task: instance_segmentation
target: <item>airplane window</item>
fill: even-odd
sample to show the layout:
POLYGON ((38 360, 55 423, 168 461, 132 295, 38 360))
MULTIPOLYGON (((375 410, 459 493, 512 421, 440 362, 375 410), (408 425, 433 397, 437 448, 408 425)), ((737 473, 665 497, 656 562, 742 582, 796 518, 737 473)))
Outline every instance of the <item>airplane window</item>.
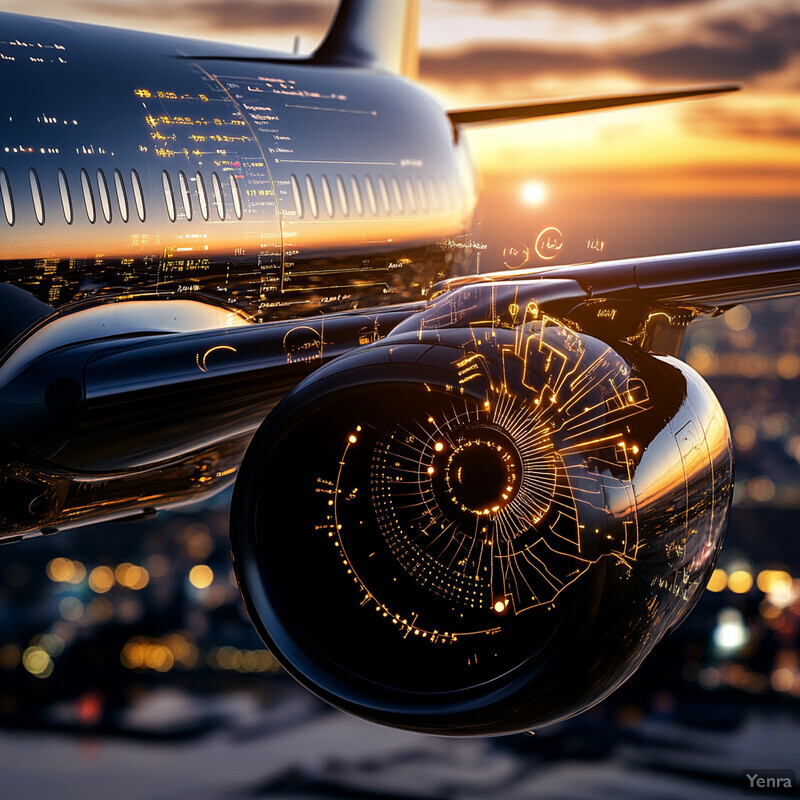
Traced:
POLYGON ((203 178, 200 172, 198 171, 195 176, 195 180, 200 207, 201 212, 203 219, 207 221, 209 217, 209 210, 208 199, 203 178))
POLYGON ((441 203, 440 199, 439 192, 435 179, 431 177, 429 181, 430 194, 432 205, 436 210, 441 210, 441 203))
POLYGON ((96 214, 93 194, 89 175, 85 169, 81 169, 80 175, 85 208, 88 220, 92 223, 94 223, 96 218, 96 214))
POLYGON ((314 185, 311 176, 307 174, 305 177, 310 212, 314 218, 318 218, 319 214, 319 209, 317 197, 314 185))
POLYGON ((170 177, 165 169, 162 173, 162 181, 166 206, 169 217, 172 222, 175 222, 176 218, 176 207, 170 177))
POLYGON ((111 206, 109 192, 107 182, 104 174, 102 170, 98 168, 97 173, 98 192, 104 219, 105 217, 106 222, 111 222, 111 206))
POLYGON ((231 174, 229 179, 230 183, 233 200, 234 210, 237 217, 240 221, 242 218, 242 200, 239 185, 236 179, 235 175, 231 174))
POLYGON ((389 215, 391 212, 391 203, 388 188, 385 180, 383 176, 379 176, 378 181, 380 195, 384 214, 389 215))
POLYGON ((192 214, 191 196, 187 179, 182 169, 179 173, 179 186, 183 207, 187 220, 191 222, 192 214))
POLYGON ((304 216, 304 209, 300 185, 296 175, 292 174, 290 177, 296 213, 297 218, 302 219, 304 216))
POLYGON ((349 215, 349 205, 345 183, 341 175, 337 175, 336 180, 338 196, 343 215, 347 218, 349 215))
POLYGON ((115 169, 114 172, 114 182, 121 219, 127 223, 129 218, 129 213, 127 196, 122 176, 119 170, 115 169))
POLYGON ((333 197, 327 176, 323 175, 321 179, 323 197, 327 213, 329 217, 333 218, 335 210, 334 208, 333 197))
POLYGON ((140 180, 138 174, 135 170, 131 170, 131 183, 138 216, 141 222, 145 222, 145 209, 143 192, 140 180))
POLYGON ((411 213, 416 213, 417 209, 417 201, 414 190, 414 186, 411 179, 407 177, 405 181, 406 194, 408 202, 409 209, 411 213))
POLYGON ((224 221, 225 217, 225 210, 224 197, 220 180, 216 172, 212 172, 212 184, 215 204, 219 219, 224 221))
POLYGON ((9 180, 7 174, 4 169, 0 169, 0 196, 2 200, 3 207, 6 220, 9 225, 13 225, 15 220, 13 201, 9 180))
POLYGON ((350 180, 354 203, 359 217, 363 217, 364 213, 364 206, 363 199, 358 181, 355 175, 353 175, 350 180))
POLYGON ((73 220, 73 209, 67 179, 63 170, 59 169, 57 173, 58 184, 64 217, 67 224, 72 224, 73 220))
POLYGON ((37 221, 40 225, 44 225, 44 210, 41 189, 37 174, 34 169, 29 169, 29 179, 34 210, 37 221))
POLYGON ((441 179, 443 204, 447 208, 452 208, 453 204, 452 199, 452 195, 450 190, 450 186, 447 178, 443 177, 441 179))
POLYGON ((392 186, 392 191, 396 206, 400 213, 404 213, 405 205, 403 196, 400 184, 397 178, 394 175, 391 180, 392 186))
POLYGON ((376 195, 373 182, 370 176, 366 176, 365 181, 366 191, 369 208, 373 216, 377 216, 378 210, 376 195))
POLYGON ((428 197, 425 184, 422 178, 417 178, 416 182, 418 197, 422 211, 426 213, 429 211, 429 206, 428 197))

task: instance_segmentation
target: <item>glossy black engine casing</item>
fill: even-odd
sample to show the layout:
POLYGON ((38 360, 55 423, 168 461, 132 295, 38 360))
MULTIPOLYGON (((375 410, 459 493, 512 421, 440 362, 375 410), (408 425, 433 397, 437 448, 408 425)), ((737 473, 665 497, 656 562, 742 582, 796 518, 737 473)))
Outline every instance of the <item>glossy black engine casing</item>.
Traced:
MULTIPOLYGON (((242 465, 232 505, 232 542, 235 568, 251 618, 265 641, 291 675, 328 702, 373 721, 438 735, 508 734, 566 719, 600 701, 630 676, 657 641, 683 620, 706 584, 722 540, 732 495, 732 448, 727 423, 713 394, 695 371, 673 358, 653 356, 626 345, 610 346, 547 319, 515 330, 480 328, 401 333, 322 368, 290 393, 257 432, 242 465), (407 507, 396 490, 403 437, 440 417, 464 406, 469 423, 503 436, 498 419, 479 421, 485 407, 513 399, 531 410, 556 387, 581 386, 602 406, 587 425, 581 408, 557 401, 548 417, 531 416, 532 426, 543 425, 554 443, 558 478, 554 496, 570 494, 577 517, 565 527, 564 507, 546 512, 528 530, 509 537, 507 557, 549 555, 553 592, 543 581, 528 609, 514 588, 477 611, 441 586, 466 580, 468 570, 443 572, 452 552, 466 565, 475 563, 473 547, 443 552, 442 559, 412 548, 425 532, 406 509, 414 504, 435 505, 436 488, 426 488, 425 455, 411 482, 407 507), (587 367, 561 384, 550 366, 559 352, 567 365, 587 367), (454 633, 460 610, 484 632, 454 633), (579 530, 578 540, 567 545, 564 531, 579 530), (409 542, 399 551, 395 543, 405 535, 409 542)), ((533 587, 538 576, 521 559, 516 581, 533 587)), ((448 447, 466 438, 453 423, 442 438, 448 447)), ((425 435, 416 433, 423 453, 425 435)))

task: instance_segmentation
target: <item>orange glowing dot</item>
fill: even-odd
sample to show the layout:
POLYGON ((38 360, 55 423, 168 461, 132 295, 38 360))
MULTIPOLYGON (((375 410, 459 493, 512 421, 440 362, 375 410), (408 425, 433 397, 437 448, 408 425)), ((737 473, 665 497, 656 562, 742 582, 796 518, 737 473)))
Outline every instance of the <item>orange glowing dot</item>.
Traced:
POLYGON ((638 446, 634 446, 632 447, 632 451, 634 454, 638 454, 639 450, 638 446))
POLYGON ((357 439, 355 435, 350 435, 349 437, 349 441, 351 444, 355 444, 357 441, 357 439))
POLYGON ((753 585, 753 577, 747 570, 737 570, 728 575, 728 589, 737 594, 744 594, 750 591, 753 585))
POLYGON ((202 589, 208 588, 212 583, 214 579, 214 574, 210 567, 206 565, 196 565, 190 572, 189 578, 190 582, 195 588, 202 589))
POLYGON ((437 442, 434 448, 436 452, 442 452, 444 448, 444 444, 441 442, 437 442))
POLYGON ((496 613, 501 613, 505 611, 506 605, 505 601, 499 600, 494 604, 494 609, 496 613))
POLYGON ((707 589, 712 592, 720 592, 726 588, 728 579, 727 573, 724 569, 716 568, 713 572, 707 586, 707 589))
POLYGON ((427 471, 429 475, 435 474, 434 473, 434 468, 432 467, 428 467, 427 471))
POLYGON ((113 586, 115 582, 115 575, 113 570, 106 566, 100 566, 95 568, 90 572, 88 581, 90 589, 96 593, 100 594, 108 592, 113 586))
POLYGON ((47 566, 47 574, 51 581, 56 582, 70 582, 76 572, 74 563, 70 560, 62 557, 58 557, 50 561, 47 566))

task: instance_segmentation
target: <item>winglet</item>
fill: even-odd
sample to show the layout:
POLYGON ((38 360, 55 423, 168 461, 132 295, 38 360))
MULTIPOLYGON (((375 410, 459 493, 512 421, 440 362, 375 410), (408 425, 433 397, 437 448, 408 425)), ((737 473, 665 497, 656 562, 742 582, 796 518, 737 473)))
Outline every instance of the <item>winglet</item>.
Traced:
POLYGON ((419 0, 342 0, 334 21, 325 39, 311 58, 314 63, 383 69, 399 73, 413 79, 417 76, 419 63, 418 44, 419 14, 419 0))
POLYGON ((719 84, 670 89, 647 93, 553 99, 531 103, 508 106, 492 106, 448 111, 448 115, 454 125, 487 124, 516 121, 616 107, 717 94, 736 91, 743 87, 739 84, 719 84))

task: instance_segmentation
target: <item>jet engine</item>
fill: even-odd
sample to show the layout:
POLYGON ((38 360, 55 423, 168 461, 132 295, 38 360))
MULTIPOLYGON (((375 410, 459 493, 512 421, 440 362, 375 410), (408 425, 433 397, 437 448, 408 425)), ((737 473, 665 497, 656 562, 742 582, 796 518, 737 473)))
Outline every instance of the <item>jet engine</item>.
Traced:
POLYGON ((712 391, 693 370, 671 356, 655 356, 629 344, 609 344, 559 320, 512 304, 508 324, 481 322, 450 326, 403 325, 382 341, 336 359, 300 383, 265 420, 248 449, 234 491, 231 531, 234 565, 249 614, 268 647, 292 676, 334 706, 375 722, 438 735, 493 735, 527 730, 569 718, 599 702, 628 678, 658 641, 681 622, 704 588, 722 541, 732 495, 732 449, 727 421, 712 391))

